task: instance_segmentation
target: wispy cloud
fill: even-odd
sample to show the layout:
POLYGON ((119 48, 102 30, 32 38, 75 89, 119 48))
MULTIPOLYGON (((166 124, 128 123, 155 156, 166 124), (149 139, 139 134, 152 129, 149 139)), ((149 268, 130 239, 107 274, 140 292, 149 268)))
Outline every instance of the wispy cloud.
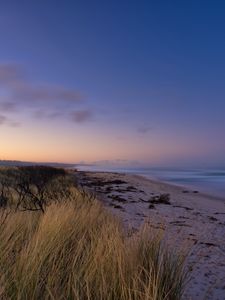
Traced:
POLYGON ((4 101, 2 102, 0 102, 0 110, 4 112, 14 112, 16 109, 16 104, 14 102, 10 102, 4 101))
POLYGON ((61 117, 65 115, 61 112, 53 112, 49 114, 48 114, 47 118, 48 116, 48 118, 53 120, 54 119, 60 118, 61 117))
POLYGON ((89 109, 85 109, 87 110, 83 110, 73 111, 71 114, 71 120, 76 123, 83 123, 89 121, 91 121, 93 118, 93 112, 89 109))
POLYGON ((16 121, 9 121, 8 125, 11 127, 17 128, 21 126, 21 123, 16 121))
POLYGON ((81 101, 84 99, 84 95, 83 97, 80 92, 67 89, 63 87, 54 86, 46 85, 36 85, 36 86, 29 84, 26 82, 21 82, 23 83, 18 83, 14 86, 11 87, 12 97, 15 101, 24 101, 32 103, 37 102, 48 102, 57 101, 74 102, 76 103, 81 101))
POLYGON ((140 126, 140 128, 139 126, 137 130, 138 132, 138 133, 142 134, 146 134, 152 130, 152 127, 150 126, 140 126))
POLYGON ((2 125, 6 123, 7 119, 4 115, 0 115, 0 125, 2 125))
POLYGON ((55 119, 65 116, 65 114, 61 112, 57 111, 53 111, 49 113, 50 112, 43 109, 38 109, 33 112, 33 117, 36 119, 53 119, 51 120, 55 119))
POLYGON ((19 65, 15 64, 0 64, 0 84, 4 84, 11 85, 16 82, 24 80, 24 75, 22 69, 19 65))
POLYGON ((118 159, 117 159, 113 160, 106 160, 96 161, 92 163, 95 165, 107 166, 116 167, 135 167, 135 166, 137 167, 141 165, 141 163, 139 161, 135 160, 118 159))
MULTIPOLYGON (((32 116, 36 119, 41 119, 45 118, 51 120, 61 117, 66 117, 72 109, 70 120, 74 122, 81 123, 91 119, 92 113, 90 109, 76 110, 78 104, 85 104, 85 100, 86 98, 80 91, 71 89, 58 85, 52 85, 41 83, 35 83, 29 79, 25 71, 21 65, 13 64, 0 64, 0 113, 8 114, 21 111, 25 109, 29 108, 32 116)), ((6 122, 5 120, 2 115, 1 123, 6 122)))
POLYGON ((4 115, 0 115, 0 126, 5 125, 12 127, 19 127, 21 124, 19 122, 13 121, 4 115))
POLYGON ((27 77, 25 72, 21 66, 14 64, 0 64, 0 86, 8 90, 11 103, 15 104, 19 101, 25 102, 24 101, 32 103, 38 101, 59 101, 78 102, 83 101, 85 97, 78 91, 66 88, 62 86, 57 86, 46 84, 35 84, 30 81, 27 77))

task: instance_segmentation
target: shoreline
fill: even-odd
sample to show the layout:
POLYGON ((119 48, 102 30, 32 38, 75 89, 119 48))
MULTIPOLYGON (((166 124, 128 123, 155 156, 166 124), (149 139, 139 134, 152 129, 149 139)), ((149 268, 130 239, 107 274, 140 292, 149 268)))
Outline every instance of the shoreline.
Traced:
MULTIPOLYGON (((224 202, 225 204, 225 198, 224 198, 221 196, 214 195, 210 193, 199 191, 198 190, 196 187, 189 185, 191 186, 179 184, 161 180, 159 179, 150 178, 150 177, 144 175, 132 174, 132 176, 135 176, 140 177, 143 179, 149 180, 149 181, 161 184, 163 184, 176 188, 180 190, 190 190, 197 191, 198 194, 206 198, 211 199, 213 200, 211 201, 217 201, 224 202)), ((127 175, 129 175, 128 173, 127 175)))
POLYGON ((199 193, 216 198, 220 200, 225 201, 225 191, 224 184, 219 180, 214 178, 202 177, 197 177, 201 174, 205 174, 205 173, 209 174, 210 171, 204 170, 193 170, 194 174, 189 174, 190 170, 187 170, 188 173, 186 175, 182 175, 182 171, 177 170, 174 174, 167 174, 168 171, 163 169, 159 176, 159 169, 156 174, 154 169, 147 172, 143 171, 124 169, 96 169, 78 168, 79 171, 99 173, 114 173, 130 175, 134 175, 141 176, 150 180, 163 182, 163 183, 188 189, 198 190, 199 193), (187 176, 186 178, 182 178, 182 176, 187 176))
POLYGON ((180 249, 186 245, 188 249, 191 249, 187 260, 187 268, 191 270, 191 277, 187 287, 183 299, 225 299, 225 262, 225 202, 217 197, 201 193, 186 187, 177 186, 172 184, 150 179, 140 175, 112 172, 77 171, 78 182, 85 188, 94 193, 97 197, 114 215, 119 216, 125 226, 131 230, 137 231, 144 223, 148 223, 153 229, 162 230, 167 240, 180 249), (158 202, 152 202, 152 199, 156 199, 162 194, 169 194, 169 200, 167 204, 158 202))
POLYGON ((147 175, 131 173, 127 172, 122 172, 104 171, 91 171, 93 170, 88 171, 84 170, 86 171, 80 170, 78 168, 77 172, 82 173, 82 172, 86 173, 101 174, 108 174, 123 175, 140 178, 140 179, 149 181, 150 182, 157 184, 163 184, 176 188, 180 190, 191 190, 195 191, 200 195, 206 198, 211 199, 213 200, 211 201, 219 201, 225 203, 225 196, 223 197, 224 196, 213 195, 213 193, 211 193, 199 191, 197 187, 189 185, 174 183, 170 183, 172 182, 162 180, 157 178, 151 177, 147 175))

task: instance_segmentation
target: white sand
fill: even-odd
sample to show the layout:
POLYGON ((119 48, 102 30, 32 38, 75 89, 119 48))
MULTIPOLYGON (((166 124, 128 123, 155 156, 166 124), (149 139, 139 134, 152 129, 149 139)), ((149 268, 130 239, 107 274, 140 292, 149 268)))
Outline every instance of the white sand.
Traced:
POLYGON ((149 222, 153 228, 161 228, 165 233, 168 242, 171 242, 179 247, 189 249, 189 253, 187 261, 187 266, 191 271, 191 276, 184 295, 184 299, 217 299, 221 300, 225 299, 225 200, 224 202, 216 198, 199 193, 195 193, 189 189, 171 185, 157 181, 150 180, 140 176, 114 173, 107 173, 81 172, 79 176, 81 184, 88 185, 91 190, 96 192, 98 196, 113 213, 120 216, 125 224, 134 230, 138 229, 144 222, 149 222), (149 200, 154 194, 157 195, 162 193, 169 193, 171 205, 159 204, 154 205, 155 208, 149 209, 149 200), (126 184, 115 184, 99 186, 98 182, 117 180, 126 181, 126 184), (113 199, 109 197, 119 195, 119 198, 113 199), (94 185, 90 186, 91 181, 94 185))

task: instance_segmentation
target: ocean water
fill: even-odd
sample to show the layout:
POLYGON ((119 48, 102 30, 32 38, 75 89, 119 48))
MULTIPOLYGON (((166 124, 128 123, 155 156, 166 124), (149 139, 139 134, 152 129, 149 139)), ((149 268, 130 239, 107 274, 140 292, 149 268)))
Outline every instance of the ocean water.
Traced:
POLYGON ((77 166, 78 170, 89 171, 99 171, 118 172, 127 173, 145 176, 145 177, 158 180, 176 185, 182 186, 186 188, 195 190, 215 196, 219 197, 225 200, 225 169, 190 169, 154 168, 131 168, 113 167, 92 165, 88 165, 84 166, 80 165, 81 166, 77 166))

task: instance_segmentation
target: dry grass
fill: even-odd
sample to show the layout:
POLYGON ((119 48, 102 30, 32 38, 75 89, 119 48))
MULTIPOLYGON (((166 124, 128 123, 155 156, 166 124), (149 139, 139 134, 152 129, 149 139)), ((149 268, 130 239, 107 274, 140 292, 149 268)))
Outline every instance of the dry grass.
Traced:
POLYGON ((72 200, 62 203, 54 203, 49 206, 44 214, 40 212, 12 212, 0 227, 0 299, 14 299, 21 300, 40 299, 115 300, 120 300, 180 299, 182 294, 185 281, 185 274, 183 268, 183 256, 168 251, 162 244, 160 235, 153 237, 146 226, 140 232, 130 237, 125 233, 119 221, 110 214, 96 201, 91 201, 76 189, 72 200))

